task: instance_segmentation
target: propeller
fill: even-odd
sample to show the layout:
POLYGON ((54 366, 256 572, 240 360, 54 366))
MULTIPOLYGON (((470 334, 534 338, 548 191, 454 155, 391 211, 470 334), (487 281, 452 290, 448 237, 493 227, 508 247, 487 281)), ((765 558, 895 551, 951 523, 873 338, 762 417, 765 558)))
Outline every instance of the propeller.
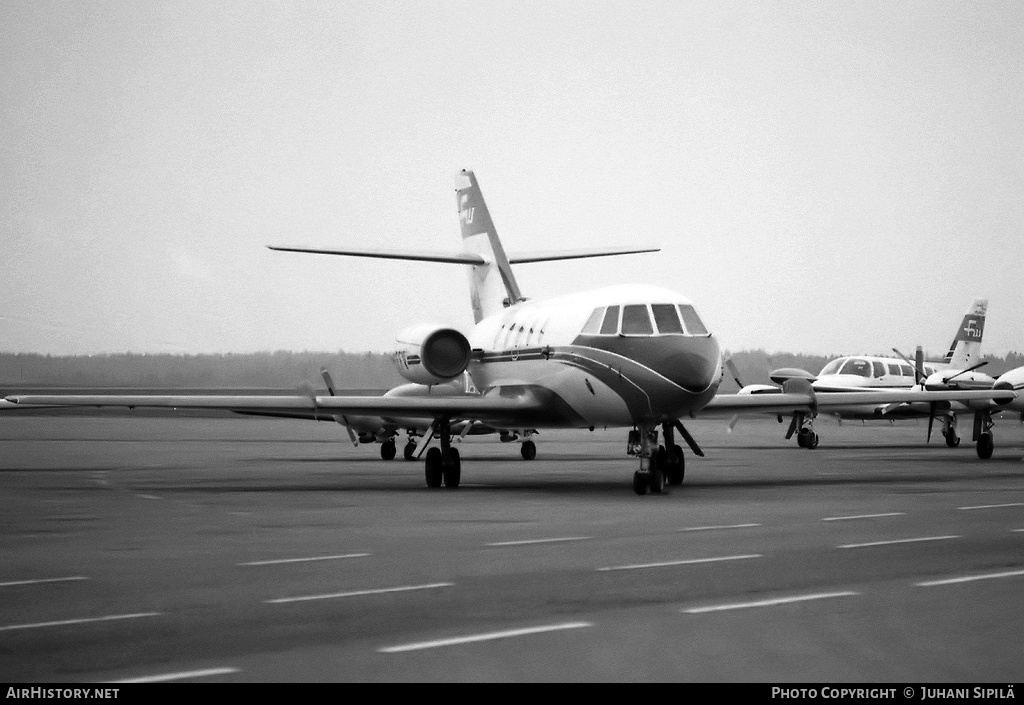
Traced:
POLYGON ((983 366, 988 364, 988 361, 982 361, 977 364, 958 372, 954 374, 949 377, 943 378, 943 383, 947 384, 953 379, 968 372, 970 372, 983 366))
MULTIPOLYGON (((321 374, 327 386, 327 390, 332 397, 335 396, 335 386, 331 377, 326 368, 321 368, 321 374)), ((350 439, 354 446, 358 447, 358 440, 355 433, 350 426, 345 416, 341 416, 341 420, 342 420, 350 439)))
POLYGON ((327 390, 331 396, 335 396, 335 386, 331 377, 328 372, 327 368, 321 368, 321 374, 327 386, 327 390))
POLYGON ((728 369, 732 377, 740 389, 741 389, 745 386, 741 380, 740 375, 736 366, 731 358, 724 360, 724 363, 728 369))
POLYGON ((912 361, 900 351, 895 348, 891 348, 896 354, 914 369, 916 384, 923 384, 926 378, 923 362, 923 351, 921 346, 917 346, 915 357, 915 361, 912 361))

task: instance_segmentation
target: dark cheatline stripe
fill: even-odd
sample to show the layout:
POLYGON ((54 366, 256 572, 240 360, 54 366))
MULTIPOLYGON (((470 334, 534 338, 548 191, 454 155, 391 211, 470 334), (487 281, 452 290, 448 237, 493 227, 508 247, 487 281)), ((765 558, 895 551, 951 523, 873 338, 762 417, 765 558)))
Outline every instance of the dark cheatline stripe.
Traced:
POLYGON ((504 362, 548 359, 580 369, 615 391, 623 400, 634 419, 659 419, 663 417, 677 417, 701 406, 714 395, 716 389, 712 386, 717 365, 718 346, 714 339, 675 336, 663 338, 626 338, 599 336, 582 336, 576 340, 599 340, 605 347, 594 347, 585 345, 551 346, 518 349, 485 353, 479 360, 482 364, 504 362), (644 363, 653 361, 657 368, 644 363), (680 381, 689 383, 692 388, 687 387, 680 381))

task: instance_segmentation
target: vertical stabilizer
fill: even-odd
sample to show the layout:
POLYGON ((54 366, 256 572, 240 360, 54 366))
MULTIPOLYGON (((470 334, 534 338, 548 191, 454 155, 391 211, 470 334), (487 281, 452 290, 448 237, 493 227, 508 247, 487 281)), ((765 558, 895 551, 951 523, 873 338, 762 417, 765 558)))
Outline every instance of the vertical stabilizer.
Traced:
POLYGON ((982 358, 981 346, 988 301, 984 299, 976 299, 964 317, 949 351, 946 356, 946 360, 952 369, 965 369, 980 362, 982 358))
POLYGON ((480 255, 485 260, 485 264, 473 265, 470 272, 470 293, 475 322, 479 322, 483 318, 498 313, 506 307, 523 299, 514 277, 507 257, 501 244, 473 172, 463 169, 456 177, 456 194, 464 251, 480 255))

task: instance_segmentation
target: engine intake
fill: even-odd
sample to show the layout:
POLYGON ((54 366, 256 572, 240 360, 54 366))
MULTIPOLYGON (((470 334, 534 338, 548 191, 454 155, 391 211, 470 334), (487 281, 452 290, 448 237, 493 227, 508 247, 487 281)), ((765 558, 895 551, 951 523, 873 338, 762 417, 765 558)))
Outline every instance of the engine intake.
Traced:
POLYGON ((419 325, 402 330, 397 337, 398 349, 393 357, 397 369, 402 376, 412 382, 429 385, 443 383, 461 375, 468 366, 471 356, 471 347, 466 337, 455 329, 432 325, 419 325))

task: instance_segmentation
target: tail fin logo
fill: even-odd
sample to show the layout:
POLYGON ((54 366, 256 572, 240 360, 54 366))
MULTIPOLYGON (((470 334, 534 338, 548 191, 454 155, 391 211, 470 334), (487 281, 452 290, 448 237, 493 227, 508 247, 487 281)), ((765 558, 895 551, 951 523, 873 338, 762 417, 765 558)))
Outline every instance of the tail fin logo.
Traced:
POLYGON ((969 316, 965 318, 965 324, 961 330, 965 339, 972 340, 981 340, 983 332, 983 326, 982 319, 977 316, 969 316))

